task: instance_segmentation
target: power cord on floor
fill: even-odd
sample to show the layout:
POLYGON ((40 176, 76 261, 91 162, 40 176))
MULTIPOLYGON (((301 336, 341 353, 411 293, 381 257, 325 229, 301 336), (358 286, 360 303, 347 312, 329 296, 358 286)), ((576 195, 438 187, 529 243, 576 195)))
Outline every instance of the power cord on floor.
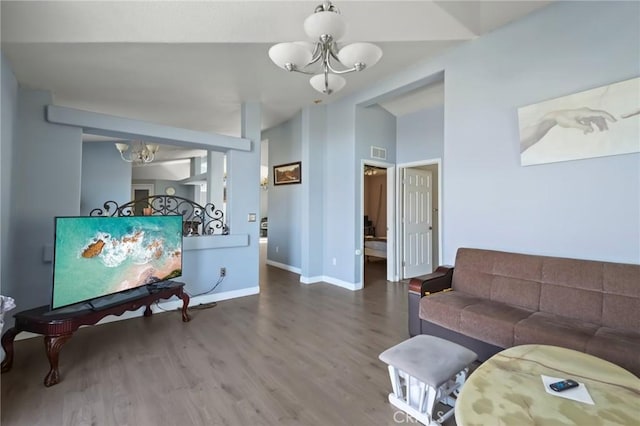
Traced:
MULTIPOLYGON (((224 280, 226 276, 219 276, 217 282, 213 285, 211 289, 197 294, 192 295, 185 291, 185 293, 191 298, 201 296, 213 292, 224 280)), ((215 301, 210 303, 202 304, 195 306, 189 307, 189 309, 208 309, 216 306, 217 304, 215 301)), ((159 306, 159 301, 155 301, 155 306, 160 310, 164 312, 171 312, 172 310, 168 310, 163 308, 159 306)), ((173 310, 179 310, 182 308, 177 308, 173 310)))
POLYGON ((193 295, 190 294, 186 292, 189 297, 191 297, 191 298, 200 296, 211 293, 212 292, 224 281, 225 277, 226 276, 219 276, 218 280, 212 287, 212 288, 204 292, 193 295))

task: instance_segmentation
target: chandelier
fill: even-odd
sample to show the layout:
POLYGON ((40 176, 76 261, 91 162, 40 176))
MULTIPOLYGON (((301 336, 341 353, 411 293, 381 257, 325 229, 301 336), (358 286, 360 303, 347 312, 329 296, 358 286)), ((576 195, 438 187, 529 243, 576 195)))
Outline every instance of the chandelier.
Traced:
POLYGON ((141 141, 134 141, 131 145, 131 151, 129 151, 129 144, 123 143, 114 143, 121 156, 124 161, 132 163, 141 164, 149 163, 153 161, 156 153, 159 149, 159 144, 146 144, 141 141), (124 154, 128 152, 128 156, 124 154))
POLYGON ((324 1, 321 5, 317 6, 313 14, 306 18, 304 22, 304 31, 314 42, 288 42, 276 44, 269 49, 269 57, 278 66, 286 70, 312 75, 310 82, 311 86, 318 91, 327 94, 336 92, 343 88, 347 81, 340 75, 356 71, 361 71, 376 64, 382 56, 382 50, 374 44, 361 42, 340 46, 337 43, 345 33, 346 24, 337 8, 329 1, 324 1))

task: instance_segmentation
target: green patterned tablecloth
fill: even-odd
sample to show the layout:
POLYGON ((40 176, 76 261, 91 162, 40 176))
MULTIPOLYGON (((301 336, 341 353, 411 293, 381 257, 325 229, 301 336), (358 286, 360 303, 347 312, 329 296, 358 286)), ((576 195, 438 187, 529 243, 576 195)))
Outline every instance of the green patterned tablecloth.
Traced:
POLYGON ((504 425, 509 426, 546 425, 550 426, 571 425, 588 426, 623 425, 640 426, 640 379, 626 370, 609 362, 584 353, 560 347, 541 345, 521 345, 502 351, 485 362, 471 374, 460 393, 455 409, 455 416, 458 426, 481 426, 504 425), (594 402, 593 406, 546 393, 542 382, 541 375, 573 379, 584 384, 594 402))

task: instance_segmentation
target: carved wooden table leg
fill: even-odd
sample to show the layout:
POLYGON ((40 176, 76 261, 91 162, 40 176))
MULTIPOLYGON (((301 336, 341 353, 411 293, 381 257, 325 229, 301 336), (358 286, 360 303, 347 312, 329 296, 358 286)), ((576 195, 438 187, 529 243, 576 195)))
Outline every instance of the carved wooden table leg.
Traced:
POLYGON ((182 314, 182 318, 183 322, 187 322, 190 321, 190 318, 187 311, 190 299, 188 295, 182 291, 181 291, 179 296, 183 301, 182 314))
POLYGON ((144 316, 147 317, 151 316, 153 312, 152 311, 150 307, 152 305, 146 305, 146 308, 144 312, 144 316))
POLYGON ((60 382, 58 366, 59 353, 61 348, 72 336, 72 334, 63 334, 65 335, 53 336, 45 336, 45 347, 51 368, 44 380, 44 384, 47 388, 60 382))
POLYGON ((6 331, 2 337, 1 342, 2 347, 5 352, 5 358, 2 362, 1 367, 1 373, 8 372, 12 368, 13 358, 14 353, 13 350, 13 346, 15 337, 19 332, 14 326, 6 331))

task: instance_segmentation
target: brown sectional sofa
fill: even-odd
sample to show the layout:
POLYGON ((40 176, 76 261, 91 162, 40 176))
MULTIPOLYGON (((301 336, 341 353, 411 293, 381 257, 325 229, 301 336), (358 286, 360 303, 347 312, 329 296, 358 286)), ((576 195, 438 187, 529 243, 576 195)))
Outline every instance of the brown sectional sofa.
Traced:
POLYGON ((640 376, 640 265, 571 259, 466 248, 460 248, 457 253, 455 267, 439 267, 434 273, 412 279, 409 286, 409 335, 431 334, 459 343, 475 351, 483 361, 504 348, 523 344, 538 343, 565 347, 589 353, 617 364, 640 376))

